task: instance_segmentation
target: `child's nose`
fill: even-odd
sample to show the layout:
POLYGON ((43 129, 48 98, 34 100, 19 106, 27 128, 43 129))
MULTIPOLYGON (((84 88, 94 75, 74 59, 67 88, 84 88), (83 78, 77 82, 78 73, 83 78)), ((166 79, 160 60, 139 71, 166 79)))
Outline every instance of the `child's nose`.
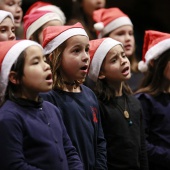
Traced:
POLYGON ((16 38, 15 34, 11 31, 9 36, 9 40, 15 40, 16 38))

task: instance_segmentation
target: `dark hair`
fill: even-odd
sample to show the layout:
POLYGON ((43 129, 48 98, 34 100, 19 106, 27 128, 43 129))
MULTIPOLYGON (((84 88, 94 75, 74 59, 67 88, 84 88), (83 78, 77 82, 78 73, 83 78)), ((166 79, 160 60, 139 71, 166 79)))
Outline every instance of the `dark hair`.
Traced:
POLYGON ((7 90, 6 88, 4 99, 1 104, 2 105, 7 99, 11 99, 11 96, 17 92, 21 92, 22 82, 22 78, 24 74, 24 66, 26 53, 24 50, 19 56, 18 58, 12 66, 10 71, 13 71, 17 73, 16 76, 16 80, 20 83, 16 84, 11 83, 13 82, 8 81, 7 90))
POLYGON ((97 37, 96 31, 95 31, 93 26, 95 22, 94 22, 92 18, 91 19, 92 23, 89 22, 89 18, 90 19, 85 12, 82 6, 82 1, 84 0, 76 0, 78 1, 74 1, 72 6, 73 8, 72 7, 72 12, 70 18, 67 23, 66 25, 72 25, 78 23, 76 22, 80 22, 83 26, 88 35, 90 40, 98 38, 97 37))
POLYGON ((139 89, 136 93, 147 93, 153 96, 157 96, 158 95, 164 90, 165 90, 163 86, 165 81, 164 75, 164 70, 167 64, 170 59, 170 49, 166 50, 164 53, 160 55, 158 59, 154 60, 154 64, 153 67, 150 63, 148 66, 148 70, 145 75, 143 80, 139 89))
MULTIPOLYGON (((52 59, 50 63, 49 63, 51 67, 52 71, 53 79, 53 89, 63 89, 65 85, 64 86, 64 82, 62 74, 63 74, 62 71, 61 62, 62 64, 62 55, 64 50, 66 46, 67 41, 66 41, 63 43, 52 52, 52 59)), ((84 80, 75 80, 75 87, 77 87, 81 84, 82 84, 84 80)))
MULTIPOLYGON (((116 90, 112 88, 114 87, 109 87, 111 86, 107 83, 106 79, 98 79, 94 88, 95 89, 91 89, 94 90, 95 93, 99 100, 108 101, 109 101, 115 97, 116 96, 115 91, 116 90)), ((123 88, 122 86, 123 93, 130 94, 132 94, 132 91, 129 86, 126 82, 123 82, 123 88)))
POLYGON ((43 29, 43 27, 40 27, 39 29, 34 32, 31 36, 33 41, 35 41, 39 43, 40 45, 41 43, 40 44, 39 34, 41 33, 43 29))

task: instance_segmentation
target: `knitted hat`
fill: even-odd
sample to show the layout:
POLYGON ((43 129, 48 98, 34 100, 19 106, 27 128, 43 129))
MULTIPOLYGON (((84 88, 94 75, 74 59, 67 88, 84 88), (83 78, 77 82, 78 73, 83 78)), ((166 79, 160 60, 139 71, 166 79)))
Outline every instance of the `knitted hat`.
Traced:
POLYGON ((21 53, 22 52, 28 47, 34 45, 38 46, 42 48, 39 44, 33 41, 29 40, 14 40, 12 41, 6 41, 0 42, 0 54, 1 52, 0 59, 0 102, 3 98, 6 90, 6 88, 8 84, 8 77, 12 66, 15 62, 21 53))
POLYGON ((45 11, 50 11, 56 13, 60 18, 63 24, 64 25, 66 21, 66 19, 65 15, 61 9, 59 7, 48 2, 36 1, 38 2, 33 3, 26 12, 25 16, 26 15, 27 15, 31 13, 33 13, 38 10, 45 11))
POLYGON ((0 24, 6 17, 10 17, 13 23, 14 23, 14 18, 11 12, 3 11, 5 10, 0 10, 0 24))
POLYGON ((112 31, 118 28, 119 27, 126 25, 130 25, 133 26, 133 25, 129 17, 125 14, 118 8, 104 8, 96 10, 93 13, 93 18, 96 23, 94 25, 95 30, 97 31, 98 37, 98 38, 102 38, 103 37, 112 31))
POLYGON ((111 48, 117 45, 121 45, 123 48, 123 44, 122 43, 111 38, 100 38, 102 39, 91 40, 90 43, 90 50, 89 50, 91 62, 88 74, 88 76, 93 82, 97 82, 98 77, 99 75, 100 69, 104 59, 111 48))
POLYGON ((79 23, 77 23, 73 25, 57 26, 50 26, 44 29, 43 32, 43 44, 44 52, 45 54, 49 54, 60 45, 65 41, 71 37, 77 35, 83 35, 88 37, 88 36, 82 25, 79 23))
POLYGON ((155 59, 155 60, 158 59, 161 54, 167 50, 170 49, 170 34, 157 31, 151 30, 147 30, 146 32, 145 30, 144 41, 143 49, 142 62, 141 60, 138 64, 138 69, 142 72, 146 72, 148 69, 148 65, 150 61, 150 60, 155 59))
POLYGON ((42 26, 46 23, 53 20, 58 20, 62 22, 61 18, 55 13, 50 11, 40 11, 39 10, 35 11, 35 12, 24 16, 24 31, 26 39, 30 39, 31 35, 36 31, 42 26))

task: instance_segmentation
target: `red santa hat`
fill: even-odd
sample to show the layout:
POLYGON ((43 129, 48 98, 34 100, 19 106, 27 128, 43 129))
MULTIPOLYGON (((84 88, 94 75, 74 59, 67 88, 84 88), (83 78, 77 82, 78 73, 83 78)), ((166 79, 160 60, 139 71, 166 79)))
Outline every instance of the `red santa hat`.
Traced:
POLYGON ((145 31, 143 47, 142 62, 141 60, 138 64, 138 69, 142 72, 146 72, 148 69, 148 65, 150 61, 150 60, 154 59, 154 60, 158 59, 161 54, 167 50, 170 49, 170 34, 157 31, 152 30, 149 30, 145 31))
POLYGON ((38 2, 33 3, 26 12, 25 16, 26 15, 27 15, 31 13, 33 13, 38 10, 45 11, 50 11, 56 13, 60 18, 63 24, 64 25, 66 21, 66 19, 65 15, 61 9, 59 7, 48 2, 36 1, 38 2))
POLYGON ((6 41, 0 42, 0 53, 1 51, 0 59, 0 100, 1 102, 3 98, 6 90, 6 88, 8 84, 8 77, 12 66, 15 62, 21 53, 28 47, 33 45, 40 46, 38 47, 42 48, 42 46, 35 42, 30 40, 15 40, 11 41, 6 41))
POLYGON ((3 11, 5 10, 0 10, 0 24, 6 17, 10 17, 13 23, 14 23, 14 18, 11 12, 3 11))
POLYGON ((109 51, 110 51, 110 49, 117 45, 121 45, 123 48, 123 44, 120 42, 108 37, 109 38, 104 38, 93 40, 90 41, 90 49, 89 51, 91 62, 88 74, 88 76, 93 82, 97 82, 97 81, 101 67, 102 64, 104 59, 109 51))
POLYGON ((30 39, 31 35, 46 23, 53 20, 57 20, 61 22, 62 26, 63 24, 61 19, 56 13, 49 11, 37 11, 39 10, 35 11, 35 12, 24 16, 24 32, 26 39, 30 39))
POLYGON ((50 26, 44 29, 43 32, 43 45, 42 45, 44 49, 44 55, 49 54, 60 45, 65 41, 71 37, 77 35, 81 35, 85 36, 89 37, 88 36, 82 25, 79 23, 77 23, 73 25, 57 26, 50 26))
POLYGON ((119 27, 126 25, 130 25, 133 26, 133 25, 129 17, 118 8, 103 8, 101 9, 95 10, 93 13, 93 18, 96 23, 94 25, 95 30, 97 31, 98 37, 98 38, 102 38, 103 37, 112 31, 118 28, 119 27))

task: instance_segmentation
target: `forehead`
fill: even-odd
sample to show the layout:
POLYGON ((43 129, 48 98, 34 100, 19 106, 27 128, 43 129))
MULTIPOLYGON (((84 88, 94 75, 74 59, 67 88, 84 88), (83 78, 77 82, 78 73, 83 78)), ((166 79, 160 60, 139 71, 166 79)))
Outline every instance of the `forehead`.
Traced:
POLYGON ((66 45, 73 45, 77 44, 81 45, 85 45, 89 44, 89 38, 87 36, 81 35, 77 35, 73 36, 68 39, 67 38, 66 45))

